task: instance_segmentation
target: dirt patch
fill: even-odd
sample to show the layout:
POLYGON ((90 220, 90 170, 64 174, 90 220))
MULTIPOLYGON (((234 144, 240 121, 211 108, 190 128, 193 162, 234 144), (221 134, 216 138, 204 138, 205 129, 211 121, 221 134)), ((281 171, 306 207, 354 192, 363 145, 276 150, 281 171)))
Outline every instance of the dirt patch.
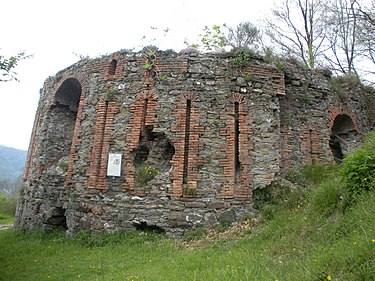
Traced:
POLYGON ((216 229, 209 229, 206 235, 199 240, 191 241, 187 241, 181 242, 185 247, 192 250, 194 249, 203 247, 208 244, 216 242, 223 239, 243 237, 252 233, 256 232, 256 228, 259 224, 261 219, 259 218, 253 218, 253 219, 241 222, 234 226, 230 227, 224 231, 220 232, 216 229))

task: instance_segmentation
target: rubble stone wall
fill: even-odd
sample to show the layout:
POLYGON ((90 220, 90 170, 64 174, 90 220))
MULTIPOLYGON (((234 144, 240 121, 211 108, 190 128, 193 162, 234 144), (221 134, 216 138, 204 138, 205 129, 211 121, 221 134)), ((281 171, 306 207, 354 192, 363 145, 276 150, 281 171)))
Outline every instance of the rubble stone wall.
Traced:
POLYGON ((41 92, 40 101, 34 124, 24 176, 24 194, 18 205, 15 226, 30 229, 44 229, 59 226, 65 227, 69 235, 86 228, 98 231, 113 231, 123 229, 156 229, 174 236, 201 226, 216 226, 224 222, 236 222, 244 216, 253 215, 252 190, 266 187, 287 171, 315 161, 324 162, 333 161, 335 152, 347 153, 361 143, 364 134, 373 128, 373 108, 369 101, 371 97, 360 84, 354 89, 348 88, 345 98, 335 93, 328 74, 304 70, 292 64, 286 64, 282 70, 258 57, 253 57, 245 67, 235 67, 232 62, 232 54, 209 54, 162 52, 135 53, 121 52, 91 60, 83 60, 47 79, 41 92), (121 154, 120 175, 108 176, 108 169, 110 154, 121 154))

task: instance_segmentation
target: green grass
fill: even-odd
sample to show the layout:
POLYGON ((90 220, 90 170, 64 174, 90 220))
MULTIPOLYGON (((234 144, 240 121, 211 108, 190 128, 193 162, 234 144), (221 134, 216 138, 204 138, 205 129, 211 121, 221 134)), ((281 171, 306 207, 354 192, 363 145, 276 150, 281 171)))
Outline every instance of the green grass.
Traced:
POLYGON ((173 240, 159 234, 147 233, 125 233, 98 235, 83 231, 73 238, 66 238, 63 232, 57 231, 51 233, 27 232, 8 230, 0 231, 0 280, 245 280, 304 280, 308 281, 329 280, 375 280, 375 194, 371 191, 364 192, 350 208, 343 208, 342 193, 345 188, 339 172, 341 167, 312 165, 290 175, 290 179, 302 187, 275 186, 256 196, 261 215, 260 223, 251 230, 236 236, 226 236, 211 242, 201 243, 199 247, 188 247, 206 235, 207 230, 203 229, 187 235, 186 240, 173 240))

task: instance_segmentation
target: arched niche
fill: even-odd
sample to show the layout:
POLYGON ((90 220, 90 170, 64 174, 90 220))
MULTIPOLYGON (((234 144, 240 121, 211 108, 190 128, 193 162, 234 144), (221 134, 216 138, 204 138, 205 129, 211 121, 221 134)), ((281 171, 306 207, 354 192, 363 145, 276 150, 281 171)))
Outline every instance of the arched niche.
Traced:
POLYGON ((55 163, 63 157, 69 155, 73 137, 74 130, 82 89, 80 82, 74 78, 67 78, 60 86, 55 93, 54 100, 49 112, 47 124, 47 132, 45 150, 46 163, 48 166, 55 163))
POLYGON ((356 141, 356 137, 357 131, 355 128, 354 122, 350 116, 346 114, 341 114, 336 116, 333 125, 331 129, 330 141, 329 145, 332 153, 336 161, 341 161, 344 157, 346 155, 350 152, 351 148, 356 141))

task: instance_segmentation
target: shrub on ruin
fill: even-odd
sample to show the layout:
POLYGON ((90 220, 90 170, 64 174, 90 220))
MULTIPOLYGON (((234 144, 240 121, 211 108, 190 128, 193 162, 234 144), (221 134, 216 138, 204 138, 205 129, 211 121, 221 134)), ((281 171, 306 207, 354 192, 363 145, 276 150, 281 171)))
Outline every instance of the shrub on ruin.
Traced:
POLYGON ((155 178, 156 175, 160 173, 160 171, 153 167, 149 165, 143 164, 136 166, 135 182, 137 186, 143 186, 145 185, 150 181, 155 178))

